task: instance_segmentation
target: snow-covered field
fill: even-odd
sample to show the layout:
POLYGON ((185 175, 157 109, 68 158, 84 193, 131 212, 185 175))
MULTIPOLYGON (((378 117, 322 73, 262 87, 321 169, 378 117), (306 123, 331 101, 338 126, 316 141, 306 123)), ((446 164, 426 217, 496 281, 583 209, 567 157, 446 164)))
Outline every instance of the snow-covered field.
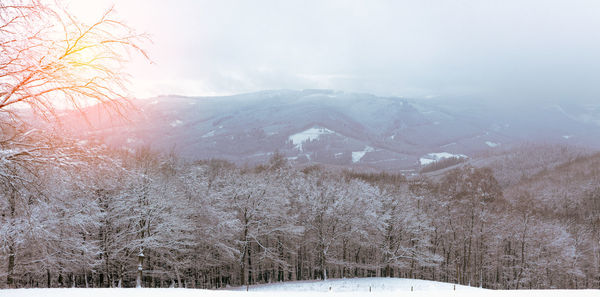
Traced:
POLYGON ((204 296, 215 297, 228 296, 273 297, 277 296, 294 297, 323 296, 375 296, 379 297, 406 296, 521 296, 525 297, 548 296, 600 296, 600 290, 523 290, 497 291, 423 280, 384 278, 362 278, 358 279, 336 279, 325 281, 306 281, 282 283, 250 286, 246 292, 246 287, 233 288, 226 290, 174 289, 73 289, 14 289, 0 290, 0 297, 28 297, 33 296, 56 297, 73 297, 77 296, 94 297, 153 297, 174 296, 181 297, 204 296))
POLYGON ((359 162, 364 156, 365 154, 369 152, 373 152, 374 150, 372 147, 368 146, 366 146, 364 150, 355 152, 352 152, 352 162, 355 163, 359 162))
POLYGON ((420 165, 424 166, 434 162, 453 157, 460 158, 467 158, 469 157, 463 154, 453 154, 446 152, 442 152, 440 153, 430 153, 424 156, 419 159, 420 165))
POLYGON ((293 143, 298 150, 302 151, 302 143, 307 141, 311 141, 317 139, 322 135, 331 134, 335 133, 335 132, 326 128, 314 127, 298 133, 293 135, 289 136, 289 140, 293 143))

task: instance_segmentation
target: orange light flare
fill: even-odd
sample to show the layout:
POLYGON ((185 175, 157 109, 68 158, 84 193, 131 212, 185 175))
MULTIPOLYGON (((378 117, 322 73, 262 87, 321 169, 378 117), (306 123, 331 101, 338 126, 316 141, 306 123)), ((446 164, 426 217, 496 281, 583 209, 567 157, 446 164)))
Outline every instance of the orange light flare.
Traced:
POLYGON ((56 116, 59 110, 76 109, 80 111, 84 108, 93 104, 100 103, 108 109, 118 110, 125 105, 130 97, 130 75, 125 67, 137 56, 143 56, 148 64, 150 61, 144 48, 149 39, 147 35, 138 33, 118 18, 112 7, 105 10, 95 10, 95 16, 91 22, 89 16, 83 21, 67 7, 61 6, 59 2, 44 2, 31 0, 31 9, 24 9, 14 12, 5 8, 0 13, 4 13, 2 21, 9 20, 7 28, 12 29, 3 31, 3 40, 13 38, 17 41, 3 45, 4 60, 0 62, 7 61, 2 74, 2 86, 0 102, 0 110, 22 106, 28 106, 46 119, 50 115, 56 116), (18 21, 10 22, 11 18, 6 13, 22 14, 18 21))
MULTIPOLYGON (((147 89, 150 85, 146 82, 149 74, 157 72, 154 61, 156 57, 155 47, 150 48, 152 41, 150 37, 151 27, 163 25, 157 25, 155 16, 150 16, 154 10, 140 11, 140 6, 150 5, 146 0, 129 0, 125 1, 105 0, 88 1, 70 0, 64 0, 72 14, 76 16, 78 20, 87 24, 94 24, 105 11, 110 11, 111 21, 102 29, 118 36, 129 36, 140 42, 139 47, 125 46, 119 49, 113 44, 103 52, 117 50, 119 51, 110 57, 119 57, 119 59, 108 60, 101 50, 94 48, 81 55, 80 61, 88 61, 106 63, 114 63, 113 67, 127 76, 128 89, 133 97, 140 97, 140 94, 147 94, 147 89), (132 53, 144 48, 141 55, 132 53), (147 53, 152 50, 152 55, 147 53), (130 28, 135 28, 135 31, 130 28)), ((96 65, 87 65, 87 68, 92 68, 96 65)))

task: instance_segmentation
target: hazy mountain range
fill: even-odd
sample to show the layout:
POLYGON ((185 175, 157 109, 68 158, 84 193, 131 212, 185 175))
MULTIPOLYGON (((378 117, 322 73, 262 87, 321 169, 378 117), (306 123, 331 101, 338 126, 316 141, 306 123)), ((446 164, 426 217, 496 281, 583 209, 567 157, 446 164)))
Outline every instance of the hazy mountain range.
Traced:
POLYGON ((81 137, 97 138, 115 147, 131 149, 146 145, 154 149, 174 151, 185 157, 198 159, 221 158, 240 163, 254 164, 266 161, 275 150, 282 153, 294 164, 325 164, 348 167, 358 167, 391 170, 403 170, 414 169, 438 159, 454 155, 463 155, 468 158, 485 153, 504 150, 523 143, 565 144, 589 148, 600 148, 600 105, 551 104, 526 106, 479 103, 475 100, 458 100, 450 98, 410 99, 341 92, 329 90, 274 90, 231 96, 205 97, 160 96, 154 98, 134 100, 137 109, 126 112, 126 121, 119 118, 102 116, 96 109, 88 109, 88 116, 91 126, 84 124, 81 119, 65 121, 81 137))

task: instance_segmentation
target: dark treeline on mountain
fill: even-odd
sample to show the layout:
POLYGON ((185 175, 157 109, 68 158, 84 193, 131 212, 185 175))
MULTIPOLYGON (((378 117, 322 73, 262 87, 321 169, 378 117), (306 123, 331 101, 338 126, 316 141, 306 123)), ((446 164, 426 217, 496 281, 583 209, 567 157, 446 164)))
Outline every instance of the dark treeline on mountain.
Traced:
POLYGON ((254 167, 240 167, 226 161, 214 160, 190 162, 171 154, 159 154, 145 148, 134 152, 118 151, 35 132, 21 133, 4 131, 0 149, 0 287, 134 287, 138 276, 139 254, 143 254, 141 286, 209 288, 284 281, 350 277, 388 276, 425 279, 501 289, 538 288, 600 288, 600 212, 599 157, 579 158, 558 167, 566 176, 537 174, 526 178, 512 188, 501 188, 490 168, 465 165, 449 171, 437 180, 383 173, 334 172, 315 166, 300 169, 290 167, 283 156, 275 154, 267 164, 254 167), (565 192, 553 191, 551 186, 564 185, 565 192), (585 180, 584 186, 572 180, 585 180), (569 191, 568 184, 580 190, 569 191))

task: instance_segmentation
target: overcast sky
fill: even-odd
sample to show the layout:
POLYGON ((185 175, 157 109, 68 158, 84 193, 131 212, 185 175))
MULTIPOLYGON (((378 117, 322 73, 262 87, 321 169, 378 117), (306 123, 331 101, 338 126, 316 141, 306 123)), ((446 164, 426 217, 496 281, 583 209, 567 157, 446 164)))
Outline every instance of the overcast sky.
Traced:
POLYGON ((144 97, 162 94, 205 95, 233 94, 268 89, 291 89, 322 88, 417 98, 437 96, 448 97, 463 96, 497 100, 580 100, 593 101, 600 98, 600 1, 565 0, 515 1, 450 0, 444 1, 220 1, 109 0, 80 1, 70 0, 70 7, 83 20, 92 20, 113 3, 119 16, 133 27, 152 34, 153 44, 148 47, 155 65, 138 62, 129 70, 134 76, 135 95, 144 97))

